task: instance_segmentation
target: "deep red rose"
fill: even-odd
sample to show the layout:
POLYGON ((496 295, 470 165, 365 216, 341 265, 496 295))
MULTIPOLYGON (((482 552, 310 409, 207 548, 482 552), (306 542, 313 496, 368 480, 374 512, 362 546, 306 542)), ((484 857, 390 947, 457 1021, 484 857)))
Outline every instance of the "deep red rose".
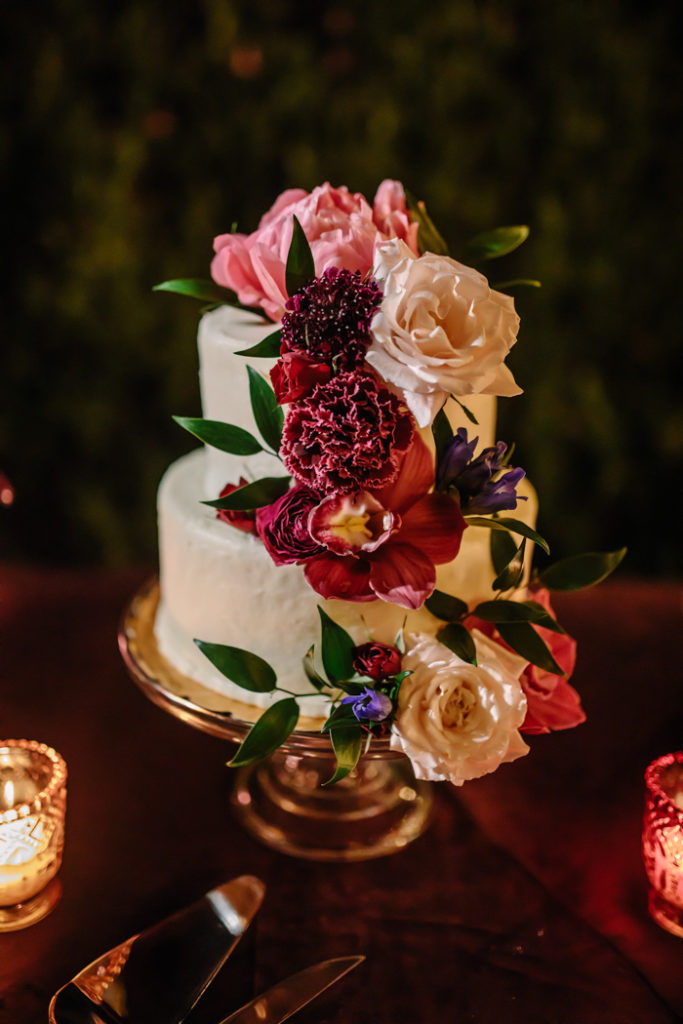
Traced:
POLYGON ((404 404, 370 372, 351 371, 340 373, 325 384, 317 385, 310 396, 289 408, 284 426, 281 453, 285 465, 298 481, 326 494, 381 488, 395 480, 404 457, 414 440, 415 430, 413 419, 404 404))
POLYGON ((396 675, 401 670, 401 655, 398 649, 392 646, 372 641, 359 646, 354 649, 353 667, 358 674, 371 677, 374 681, 379 681, 390 676, 396 675))
POLYGON ((256 511, 256 527, 265 547, 276 565, 300 563, 325 550, 311 537, 308 528, 308 521, 311 510, 320 502, 320 496, 309 488, 299 486, 293 488, 275 502, 256 511))
POLYGON ((323 362, 316 362, 306 356, 296 352, 285 352, 269 373, 278 403, 287 404, 309 396, 316 384, 323 383, 329 380, 332 374, 331 366, 323 362))
MULTIPOLYGON (((217 510, 217 518, 244 532, 252 534, 256 534, 255 515, 253 511, 244 511, 222 510, 217 510)), ((220 493, 220 497, 224 497, 241 487, 246 485, 249 481, 241 476, 238 484, 226 484, 220 493)))

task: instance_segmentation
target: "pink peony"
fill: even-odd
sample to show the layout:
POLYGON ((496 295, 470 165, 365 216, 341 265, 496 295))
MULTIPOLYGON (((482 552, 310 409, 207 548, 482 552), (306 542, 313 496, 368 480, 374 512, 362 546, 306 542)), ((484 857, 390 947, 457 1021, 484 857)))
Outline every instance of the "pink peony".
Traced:
POLYGON ((346 187, 334 188, 328 182, 309 193, 297 188, 285 191, 261 220, 258 229, 250 235, 236 233, 220 235, 214 241, 215 256, 210 271, 216 282, 235 291, 244 305, 260 305, 272 320, 279 320, 283 314, 287 297, 285 278, 287 257, 292 236, 292 216, 297 215, 311 247, 317 277, 330 267, 359 270, 363 276, 372 269, 376 245, 391 237, 400 237, 417 254, 417 225, 411 224, 406 208, 404 192, 400 183, 385 181, 378 188, 374 213, 361 193, 351 194, 346 187))
POLYGON ((325 384, 317 385, 310 396, 290 408, 285 421, 280 452, 286 467, 298 481, 324 493, 343 492, 382 487, 396 478, 403 457, 413 441, 415 430, 412 418, 400 400, 370 372, 341 372, 325 384))
MULTIPOLYGON (((576 656, 576 643, 573 638, 536 625, 534 628, 547 645, 551 653, 566 675, 557 675, 530 664, 525 668, 520 680, 527 699, 527 713, 520 731, 530 734, 538 734, 575 727, 586 720, 586 716, 580 704, 580 697, 568 681, 574 669, 576 656)), ((542 605, 551 616, 555 617, 548 589, 533 587, 522 593, 520 600, 532 599, 542 605)), ((493 624, 476 620, 476 627, 493 638, 501 645, 507 647, 493 624)))
POLYGON ((372 495, 362 492, 351 495, 328 496, 310 513, 309 526, 312 538, 327 549, 305 562, 304 573, 311 587, 324 598, 363 602, 379 599, 410 609, 418 609, 434 590, 437 565, 452 561, 458 553, 465 524, 457 503, 447 495, 429 493, 434 477, 433 456, 418 436, 402 463, 397 480, 372 495))

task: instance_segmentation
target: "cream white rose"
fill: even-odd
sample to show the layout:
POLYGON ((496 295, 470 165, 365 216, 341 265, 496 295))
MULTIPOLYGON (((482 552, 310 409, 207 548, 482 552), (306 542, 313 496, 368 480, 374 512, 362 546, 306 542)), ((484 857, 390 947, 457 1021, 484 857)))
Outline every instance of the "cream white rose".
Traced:
POLYGON ((526 698, 519 681, 527 662, 474 630, 473 634, 477 652, 477 667, 465 662, 431 636, 419 633, 410 638, 407 651, 402 660, 402 668, 413 672, 403 680, 399 694, 398 710, 391 737, 391 747, 404 752, 410 759, 417 778, 435 781, 446 779, 456 785, 494 771, 501 763, 515 760, 530 751, 518 732, 526 713, 526 698))
POLYGON ((512 298, 492 289, 483 274, 448 257, 427 253, 417 258, 401 239, 393 239, 377 247, 373 274, 383 285, 384 299, 371 324, 372 341, 366 359, 384 379, 399 389, 420 427, 428 426, 449 394, 460 397, 475 394, 510 396, 522 393, 504 360, 516 340, 519 321, 512 298))

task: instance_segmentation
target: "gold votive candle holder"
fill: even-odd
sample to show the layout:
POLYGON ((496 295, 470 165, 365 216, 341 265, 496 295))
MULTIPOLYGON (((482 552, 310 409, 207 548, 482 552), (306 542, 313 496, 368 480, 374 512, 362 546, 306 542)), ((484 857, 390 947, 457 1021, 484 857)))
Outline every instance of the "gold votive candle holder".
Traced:
POLYGON ((683 751, 662 756, 650 764, 645 773, 646 791, 646 800, 642 839, 643 857, 648 878, 650 882, 649 907, 651 915, 660 926, 677 936, 683 937, 683 751))
POLYGON ((54 907, 59 897, 60 887, 55 877, 61 865, 64 841, 67 769, 65 761, 55 750, 43 743, 21 740, 0 740, 0 931, 11 931, 26 927, 45 917, 54 907))

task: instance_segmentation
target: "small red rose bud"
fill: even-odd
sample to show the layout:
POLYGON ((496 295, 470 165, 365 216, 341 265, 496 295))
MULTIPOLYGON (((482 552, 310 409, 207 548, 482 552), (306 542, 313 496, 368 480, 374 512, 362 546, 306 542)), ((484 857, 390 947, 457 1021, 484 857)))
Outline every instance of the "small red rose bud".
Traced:
POLYGON ((396 675, 401 670, 401 654, 397 648, 376 642, 369 642, 355 648, 353 664, 357 674, 368 676, 375 681, 379 681, 390 676, 396 675))

